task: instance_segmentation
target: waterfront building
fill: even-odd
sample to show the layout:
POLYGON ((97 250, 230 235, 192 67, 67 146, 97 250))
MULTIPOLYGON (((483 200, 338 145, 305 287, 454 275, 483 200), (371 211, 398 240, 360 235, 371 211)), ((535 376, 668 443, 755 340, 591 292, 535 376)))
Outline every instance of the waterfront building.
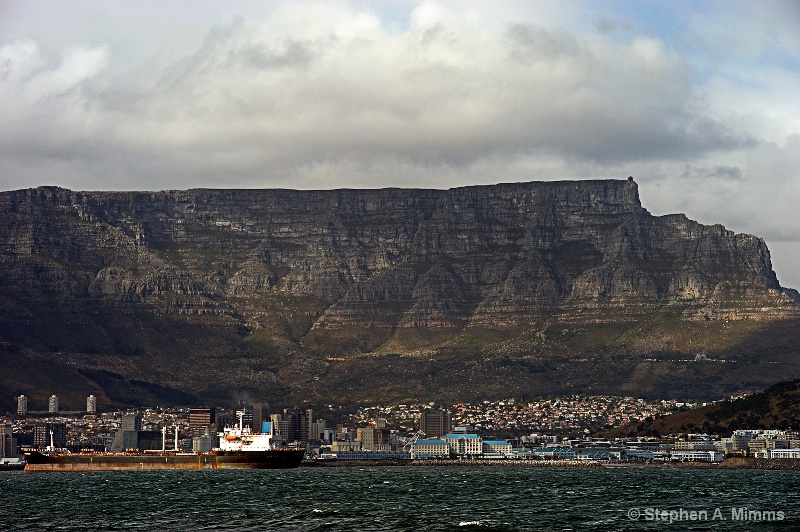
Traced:
POLYGON ((362 445, 360 441, 356 440, 343 439, 341 440, 336 440, 331 443, 331 450, 333 453, 348 452, 360 452, 362 449, 362 445))
POLYGON ((57 395, 51 395, 49 399, 48 405, 48 409, 49 413, 53 414, 58 413, 59 409, 59 401, 57 395))
POLYGON ((438 439, 421 439, 411 444, 411 458, 414 459, 441 458, 447 458, 450 454, 450 447, 444 440, 438 439))
POLYGON ((86 406, 86 410, 88 414, 96 414, 97 410, 97 399, 95 395, 92 394, 87 397, 86 406))
POLYGON ((335 458, 342 460, 409 460, 411 457, 410 453, 399 451, 352 451, 343 451, 335 453, 335 458))
POLYGON ((425 410, 420 413, 419 420, 420 430, 429 438, 439 438, 447 434, 452 433, 452 419, 449 411, 442 410, 440 411, 425 410))
MULTIPOLYGON (((550 459, 565 459, 572 460, 576 458, 575 451, 567 447, 544 447, 531 450, 532 455, 539 458, 550 459)), ((606 450, 606 456, 608 453, 606 450)))
POLYGON ((17 400, 17 411, 18 415, 25 416, 28 411, 28 398, 24 395, 20 395, 17 400))
POLYGON ((674 462, 677 461, 702 462, 720 462, 723 460, 723 456, 716 451, 679 450, 674 450, 670 452, 670 460, 674 462))
MULTIPOLYGON (((603 449, 585 449, 580 451, 575 455, 575 459, 580 460, 609 461, 610 459, 610 451, 603 449)), ((537 455, 537 456, 542 457, 541 455, 536 454, 537 449, 531 452, 537 455)))
POLYGON ((625 461, 642 462, 652 462, 654 457, 654 452, 649 449, 626 448, 624 457, 625 461))
POLYGON ((450 454, 461 457, 468 456, 480 456, 483 452, 482 438, 476 434, 468 434, 458 433, 456 434, 447 434, 442 438, 448 445, 450 449, 450 454))
POLYGON ((755 454, 756 458, 775 459, 800 459, 800 448, 791 448, 789 449, 765 449, 755 454))
POLYGON ((484 457, 510 457, 513 455, 512 444, 505 440, 484 440, 482 443, 482 452, 484 457))

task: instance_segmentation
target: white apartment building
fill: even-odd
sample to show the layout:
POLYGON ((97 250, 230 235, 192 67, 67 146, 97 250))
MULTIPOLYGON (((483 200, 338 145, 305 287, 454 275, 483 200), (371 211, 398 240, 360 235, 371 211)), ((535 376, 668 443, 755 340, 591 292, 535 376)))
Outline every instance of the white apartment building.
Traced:
POLYGON ((483 449, 482 438, 476 434, 466 434, 459 433, 455 434, 447 434, 442 437, 449 447, 451 455, 460 456, 479 456, 483 454, 483 449))
POLYGON ((97 397, 92 394, 87 397, 86 408, 87 413, 92 414, 96 414, 97 410, 97 397))
POLYGON ((20 415, 26 415, 28 410, 28 398, 24 395, 20 395, 17 400, 17 413, 20 415))
POLYGON ((723 459, 723 455, 716 451, 683 450, 674 450, 670 452, 670 461, 685 461, 708 462, 721 462, 723 459))
POLYGON ((445 458, 450 456, 450 447, 444 440, 436 439, 421 439, 423 440, 418 440, 411 445, 411 459, 430 458, 445 458))
POLYGON ((765 449, 762 451, 760 451, 755 454, 756 458, 776 459, 783 458, 791 458, 795 459, 800 458, 800 448, 793 448, 789 449, 765 449))
POLYGON ((49 413, 58 413, 59 407, 59 401, 57 395, 51 395, 49 399, 48 405, 48 409, 49 413))
POLYGON ((513 456, 512 444, 504 440, 485 440, 482 445, 483 447, 483 455, 486 457, 491 456, 507 458, 513 456))

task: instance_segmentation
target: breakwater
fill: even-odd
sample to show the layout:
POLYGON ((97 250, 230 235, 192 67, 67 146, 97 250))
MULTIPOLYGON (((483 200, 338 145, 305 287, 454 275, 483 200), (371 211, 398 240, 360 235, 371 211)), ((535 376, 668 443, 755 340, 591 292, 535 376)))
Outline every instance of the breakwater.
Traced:
POLYGON ((591 460, 510 460, 486 459, 450 460, 348 460, 329 459, 325 460, 305 460, 300 467, 340 467, 363 466, 391 466, 414 467, 510 467, 514 468, 525 467, 559 467, 584 468, 603 467, 602 462, 591 460))

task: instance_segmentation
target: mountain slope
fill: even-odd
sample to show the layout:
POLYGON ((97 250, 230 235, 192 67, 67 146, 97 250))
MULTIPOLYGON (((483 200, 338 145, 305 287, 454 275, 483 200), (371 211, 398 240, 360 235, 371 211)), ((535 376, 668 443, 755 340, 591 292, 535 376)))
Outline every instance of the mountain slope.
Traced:
POLYGON ((610 436, 642 435, 646 436, 698 432, 713 434, 728 434, 739 429, 761 429, 796 430, 800 425, 800 379, 778 383, 763 391, 741 398, 726 400, 696 409, 665 416, 636 425, 619 428, 603 433, 610 436))
POLYGON ((190 392, 200 401, 244 397, 275 400, 458 397, 473 394, 518 395, 579 390, 711 395, 800 373, 798 293, 781 287, 771 267, 768 249, 761 239, 694 222, 681 215, 654 217, 641 207, 635 181, 534 182, 440 190, 395 189, 311 191, 273 190, 202 190, 147 192, 77 192, 51 187, 0 193, 0 268, 0 325, 6 401, 19 393, 41 398, 55 392, 77 398, 88 391, 110 391, 109 400, 129 401, 130 393, 114 396, 114 389, 131 389, 131 383, 149 383, 151 398, 168 401, 172 391, 190 392), (40 384, 30 370, 74 374, 60 390, 40 384))

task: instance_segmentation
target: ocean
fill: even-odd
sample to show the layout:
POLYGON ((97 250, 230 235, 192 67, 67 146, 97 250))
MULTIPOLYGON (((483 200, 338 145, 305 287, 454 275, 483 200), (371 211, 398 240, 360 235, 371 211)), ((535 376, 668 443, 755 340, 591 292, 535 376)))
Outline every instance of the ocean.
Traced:
POLYGON ((562 468, 534 467, 363 467, 356 466, 265 470, 157 471, 24 474, 20 472, 0 472, 0 531, 186 530, 375 531, 480 530, 600 530, 800 530, 800 476, 797 472, 650 467, 562 468))

